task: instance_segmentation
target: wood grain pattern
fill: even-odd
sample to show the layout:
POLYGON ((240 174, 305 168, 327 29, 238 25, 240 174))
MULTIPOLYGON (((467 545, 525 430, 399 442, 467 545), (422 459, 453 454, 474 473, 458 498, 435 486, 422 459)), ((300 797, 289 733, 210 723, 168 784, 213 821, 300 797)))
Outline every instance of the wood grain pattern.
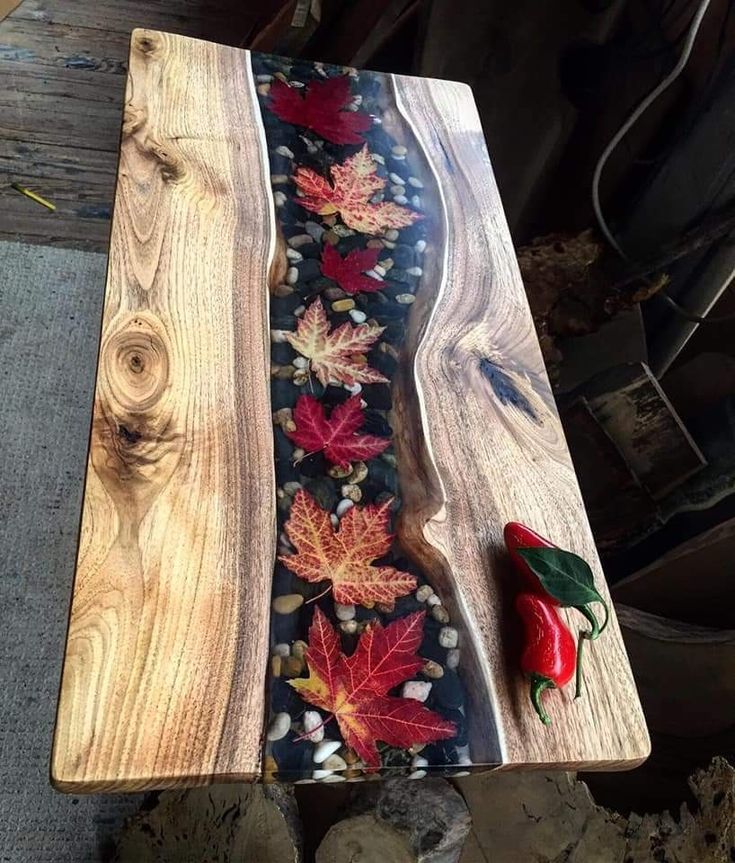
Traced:
POLYGON ((268 389, 266 281, 272 249, 272 210, 252 81, 241 51, 158 33, 135 30, 132 45, 80 544, 52 762, 52 780, 61 790, 128 790, 256 776, 259 771, 268 634, 268 596, 275 549, 275 497, 268 389))
MULTIPOLYGON (((554 724, 543 730, 527 704, 526 684, 516 670, 518 646, 513 637, 508 599, 514 584, 503 555, 502 529, 505 522, 519 519, 590 561, 604 596, 607 590, 539 350, 471 91, 462 84, 394 77, 397 107, 422 145, 442 191, 444 251, 438 279, 429 280, 416 300, 408 349, 414 353, 414 381, 404 383, 398 419, 405 427, 396 441, 404 500, 402 539, 447 589, 453 585, 456 609, 473 641, 473 694, 481 701, 485 691, 499 718, 502 758, 506 767, 632 767, 647 757, 651 745, 615 615, 603 640, 590 651, 586 668, 586 697, 574 703, 570 692, 548 700, 554 724), (423 432, 423 447, 404 425, 418 416, 423 432)), ((470 713, 473 762, 487 759, 485 713, 476 707, 470 713)), ((580 626, 568 613, 569 625, 580 626)))

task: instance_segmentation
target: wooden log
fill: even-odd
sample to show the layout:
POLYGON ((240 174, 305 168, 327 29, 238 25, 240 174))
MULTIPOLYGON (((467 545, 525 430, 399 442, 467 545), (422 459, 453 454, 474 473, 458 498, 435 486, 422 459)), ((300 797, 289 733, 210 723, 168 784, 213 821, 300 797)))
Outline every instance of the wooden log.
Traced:
POLYGON ((355 789, 346 816, 331 827, 316 852, 316 863, 376 863, 384 861, 399 863, 457 863, 472 822, 465 802, 449 782, 439 779, 428 779, 421 782, 389 780, 376 789, 373 783, 355 789))
POLYGON ((583 861, 587 863, 647 863, 651 861, 675 861, 679 863, 724 863, 732 859, 731 850, 735 845, 735 770, 723 758, 715 758, 706 770, 699 770, 688 780, 695 804, 689 806, 682 803, 678 811, 626 816, 596 804, 584 783, 565 773, 473 776, 459 780, 460 787, 474 815, 472 832, 466 844, 460 863, 515 863, 532 860, 536 863, 559 863, 563 861, 583 861))
POLYGON ((179 790, 161 793, 157 804, 151 810, 141 812, 128 822, 117 844, 115 863, 175 863, 210 861, 220 863, 298 863, 302 860, 302 829, 293 792, 281 786, 238 785, 214 786, 208 789, 179 790))

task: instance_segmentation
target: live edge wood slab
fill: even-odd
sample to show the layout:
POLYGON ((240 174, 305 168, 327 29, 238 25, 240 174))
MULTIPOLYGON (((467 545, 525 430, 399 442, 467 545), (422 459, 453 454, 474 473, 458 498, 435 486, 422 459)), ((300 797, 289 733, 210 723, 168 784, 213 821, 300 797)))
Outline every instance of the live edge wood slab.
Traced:
MULTIPOLYGON (((638 765, 649 753, 648 735, 616 619, 586 655, 586 695, 575 702, 570 689, 547 694, 552 725, 543 727, 528 702, 528 684, 518 671, 519 623, 511 604, 518 587, 503 550, 502 528, 509 519, 523 522, 591 562, 601 593, 608 595, 536 340, 471 91, 461 84, 340 69, 257 54, 158 32, 133 32, 80 539, 52 760, 52 781, 60 790, 78 792, 137 790, 233 780, 354 780, 375 771, 413 775, 507 768, 621 769, 638 765)), ((575 633, 583 621, 563 612, 575 633)))

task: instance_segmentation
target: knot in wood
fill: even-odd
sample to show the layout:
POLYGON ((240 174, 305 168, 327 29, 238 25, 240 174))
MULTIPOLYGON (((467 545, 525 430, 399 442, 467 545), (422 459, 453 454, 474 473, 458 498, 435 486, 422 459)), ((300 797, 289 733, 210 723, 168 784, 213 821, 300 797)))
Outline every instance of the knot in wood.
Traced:
POLYGON ((170 373, 168 348, 155 324, 145 316, 140 315, 129 319, 122 328, 110 336, 103 350, 102 363, 105 389, 120 412, 138 414, 152 411, 160 400, 169 382, 170 373))

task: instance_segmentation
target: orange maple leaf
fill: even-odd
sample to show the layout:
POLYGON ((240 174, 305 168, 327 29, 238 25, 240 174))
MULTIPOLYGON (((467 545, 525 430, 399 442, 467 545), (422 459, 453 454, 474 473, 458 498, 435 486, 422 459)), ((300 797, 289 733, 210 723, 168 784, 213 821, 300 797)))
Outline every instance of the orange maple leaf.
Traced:
POLYGON ((388 532, 390 501, 380 505, 352 506, 343 517, 337 530, 333 527, 329 512, 323 510, 303 488, 295 495, 289 518, 285 525, 286 534, 296 550, 295 554, 279 556, 279 560, 299 577, 311 583, 331 580, 335 602, 343 604, 358 604, 371 609, 376 602, 389 603, 407 594, 416 587, 416 577, 389 566, 373 566, 372 561, 386 554, 390 549, 393 536, 388 532))
POLYGON ((354 326, 346 322, 330 333, 328 320, 321 301, 317 297, 299 320, 296 332, 286 334, 287 340, 301 355, 308 359, 310 367, 322 384, 341 383, 351 386, 357 383, 387 383, 388 379, 377 371, 368 367, 364 358, 358 359, 358 355, 365 353, 383 332, 384 327, 365 324, 354 326))
POLYGON ((386 695, 390 689, 412 676, 423 666, 424 662, 416 653, 422 641, 424 612, 418 612, 399 619, 384 628, 377 622, 369 623, 359 640, 356 650, 350 657, 341 653, 339 636, 320 609, 316 607, 309 633, 309 645, 305 654, 310 676, 289 681, 306 701, 334 715, 347 745, 354 749, 370 772, 380 767, 380 759, 376 744, 377 740, 406 749, 415 744, 424 744, 456 736, 456 726, 414 699, 386 695))
POLYGON ((362 233, 377 235, 390 228, 404 228, 422 218, 421 214, 393 202, 371 203, 370 198, 385 187, 387 181, 377 174, 377 167, 366 145, 342 164, 334 164, 329 171, 333 184, 310 168, 298 167, 293 179, 303 195, 297 202, 310 211, 323 215, 339 213, 346 226, 362 233))

